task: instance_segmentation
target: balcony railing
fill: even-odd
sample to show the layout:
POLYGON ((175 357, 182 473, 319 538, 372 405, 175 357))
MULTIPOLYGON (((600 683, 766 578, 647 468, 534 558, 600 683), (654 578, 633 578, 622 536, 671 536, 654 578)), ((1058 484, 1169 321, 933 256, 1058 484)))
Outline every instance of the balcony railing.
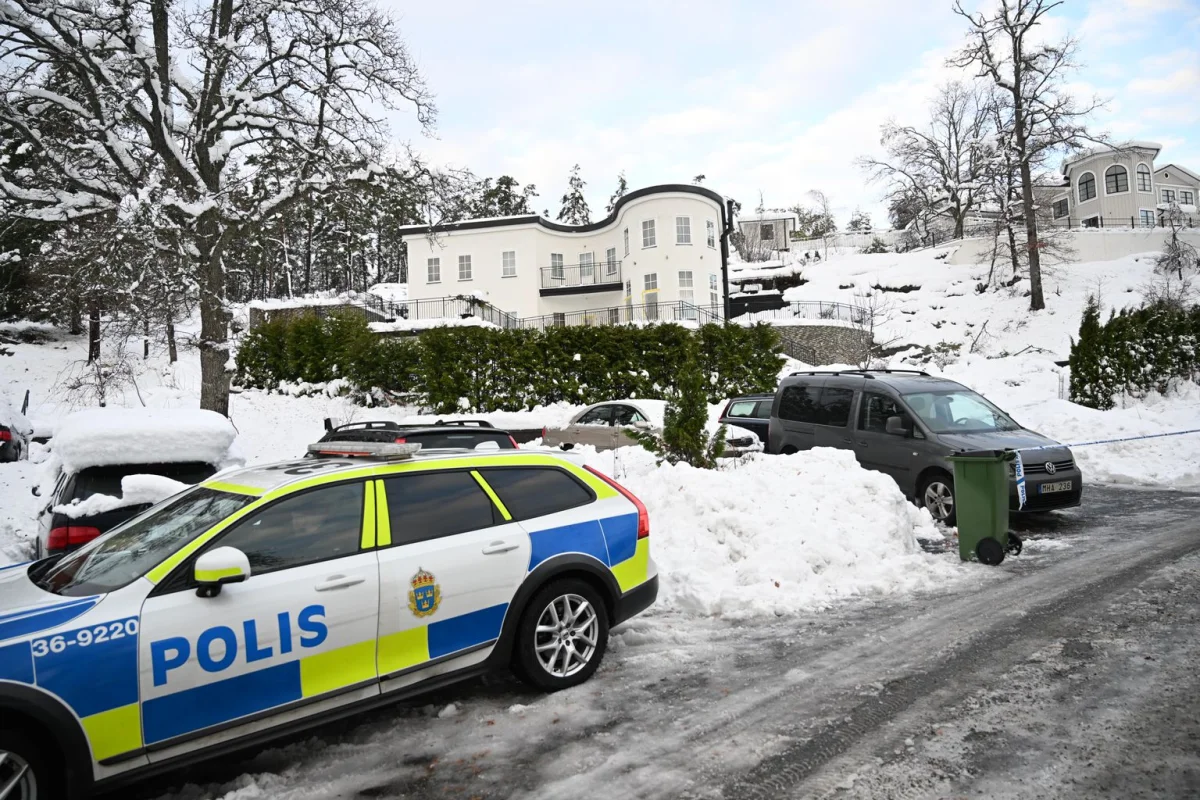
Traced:
POLYGON ((619 289, 622 285, 620 260, 564 265, 556 265, 540 268, 541 294, 568 294, 619 289))
POLYGON ((681 301, 672 302, 625 305, 546 315, 521 319, 521 327, 542 330, 553 327, 598 326, 633 324, 646 324, 670 322, 704 324, 721 322, 721 307, 699 306, 681 301))

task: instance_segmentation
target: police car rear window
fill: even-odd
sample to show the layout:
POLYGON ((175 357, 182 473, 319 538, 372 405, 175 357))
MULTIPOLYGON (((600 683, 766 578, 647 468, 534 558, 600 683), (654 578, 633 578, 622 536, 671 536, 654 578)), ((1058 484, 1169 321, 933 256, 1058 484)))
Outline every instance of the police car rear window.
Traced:
POLYGON ((74 552, 68 554, 37 580, 37 584, 44 590, 67 596, 82 596, 108 592, 125 586, 143 575, 196 537, 255 500, 251 497, 223 492, 204 487, 196 487, 116 528, 74 552))
POLYGON ((591 503, 594 499, 593 493, 565 472, 551 468, 505 468, 479 470, 484 478, 497 494, 515 521, 524 520, 564 511, 591 503))

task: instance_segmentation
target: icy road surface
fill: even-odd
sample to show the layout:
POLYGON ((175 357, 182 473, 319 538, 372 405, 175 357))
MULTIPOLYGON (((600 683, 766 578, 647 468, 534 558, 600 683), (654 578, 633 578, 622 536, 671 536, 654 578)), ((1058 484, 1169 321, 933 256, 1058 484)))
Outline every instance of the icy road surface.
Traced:
POLYGON ((1172 798, 1195 797, 1200 783, 1200 509, 1200 495, 1103 489, 1089 490, 1085 508, 1022 524, 1029 539, 1025 554, 1000 566, 996 580, 912 599, 847 605, 825 613, 737 625, 662 615, 635 620, 617 633, 603 668, 589 684, 551 697, 533 694, 506 678, 472 682, 428 698, 339 723, 255 756, 175 773, 120 797, 166 800, 384 798, 554 798, 587 797, 728 799, 789 798, 1172 798))

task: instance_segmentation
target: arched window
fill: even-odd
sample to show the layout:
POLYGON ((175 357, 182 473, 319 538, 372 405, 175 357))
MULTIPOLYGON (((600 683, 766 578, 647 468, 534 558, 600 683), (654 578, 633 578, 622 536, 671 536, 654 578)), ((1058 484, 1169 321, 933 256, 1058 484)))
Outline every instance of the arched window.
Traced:
POLYGON ((1151 175, 1151 171, 1147 165, 1143 163, 1139 163, 1137 167, 1137 184, 1139 192, 1152 192, 1151 175))
POLYGON ((1095 175, 1090 172, 1085 172, 1080 178, 1078 184, 1078 194, 1080 202, 1084 202, 1095 198, 1097 194, 1095 175))
POLYGON ((1128 173, 1125 167, 1118 165, 1113 165, 1106 170, 1105 175, 1106 194, 1110 195, 1112 194, 1129 192, 1128 173))

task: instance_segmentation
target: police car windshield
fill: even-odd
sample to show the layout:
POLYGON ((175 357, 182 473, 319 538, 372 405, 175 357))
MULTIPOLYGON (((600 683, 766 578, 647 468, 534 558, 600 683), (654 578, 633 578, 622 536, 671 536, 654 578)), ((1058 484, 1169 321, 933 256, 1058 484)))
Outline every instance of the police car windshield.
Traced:
POLYGON ((83 596, 109 592, 122 587, 137 579, 199 535, 255 499, 202 487, 196 487, 116 528, 74 552, 68 554, 37 580, 37 585, 44 590, 67 596, 83 596))

